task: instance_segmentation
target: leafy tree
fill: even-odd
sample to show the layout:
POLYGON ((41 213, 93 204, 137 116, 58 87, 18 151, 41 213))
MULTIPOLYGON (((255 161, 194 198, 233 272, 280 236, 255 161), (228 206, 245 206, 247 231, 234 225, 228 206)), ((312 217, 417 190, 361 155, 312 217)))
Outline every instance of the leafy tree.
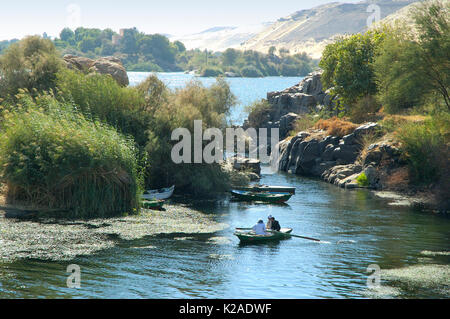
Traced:
POLYGON ((136 54, 137 52, 138 47, 137 42, 137 36, 138 32, 136 28, 132 28, 134 29, 125 29, 124 32, 123 39, 121 40, 122 52, 126 53, 127 54, 136 54))
POLYGON ((246 66, 241 69, 241 75, 244 77, 263 77, 263 75, 260 70, 253 66, 246 66))
POLYGON ((62 41, 69 42, 73 41, 75 37, 75 33, 69 28, 65 28, 61 31, 60 36, 60 38, 62 41))
POLYGON ((175 41, 174 43, 175 47, 176 45, 177 51, 181 53, 186 51, 186 47, 185 46, 182 42, 178 41, 175 41))
POLYGON ((63 62, 61 60, 52 41, 48 39, 43 39, 38 36, 31 36, 25 38, 21 41, 11 45, 0 58, 0 97, 14 99, 14 95, 17 94, 19 89, 25 89, 31 92, 35 89, 40 91, 47 90, 54 88, 56 78, 56 74, 61 67, 63 62))
POLYGON ((403 26, 391 29, 386 40, 379 50, 379 55, 374 64, 379 91, 378 96, 388 112, 397 112, 403 109, 410 108, 418 105, 430 96, 434 94, 441 96, 447 108, 450 109, 449 89, 450 85, 450 54, 449 3, 436 2, 424 3, 418 6, 412 14, 415 19, 415 28, 418 36, 411 36, 415 33, 403 26))
POLYGON ((268 51, 269 56, 274 56, 276 51, 276 47, 275 46, 271 46, 268 51))
POLYGON ((113 30, 108 28, 109 29, 106 29, 101 32, 101 36, 102 40, 107 40, 111 41, 113 36, 114 35, 116 34, 113 30))
POLYGON ((441 94, 449 110, 450 110, 450 52, 450 1, 435 1, 430 3, 424 3, 420 4, 413 14, 419 34, 418 42, 420 55, 419 56, 424 76, 429 80, 432 88, 441 94))
POLYGON ((78 47, 82 52, 86 53, 92 51, 96 51, 94 50, 98 47, 98 43, 96 39, 92 37, 87 37, 85 38, 79 42, 78 47))
POLYGON ((377 81, 378 91, 377 96, 386 111, 392 113, 396 113, 404 109, 411 108, 419 104, 423 100, 424 92, 429 91, 429 84, 420 73, 420 61, 418 61, 419 49, 417 45, 413 42, 404 38, 402 30, 396 30, 389 33, 384 43, 380 48, 380 54, 374 63, 374 67, 377 81))
POLYGON ((224 51, 222 57, 222 63, 227 66, 232 65, 235 63, 239 55, 238 51, 230 48, 224 51))
POLYGON ((157 60, 165 62, 170 64, 175 62, 176 51, 177 51, 176 46, 172 46, 169 40, 163 35, 156 34, 154 35, 146 35, 142 37, 139 41, 139 48, 141 53, 146 55, 150 55, 157 60))
POLYGON ((379 47, 385 37, 385 32, 371 31, 364 34, 357 34, 347 37, 343 37, 326 47, 319 65, 324 71, 322 77, 322 82, 326 88, 334 87, 335 93, 339 94, 346 103, 352 103, 362 96, 372 95, 376 93, 377 89, 373 67, 372 63, 375 59, 377 52, 376 48, 379 47))
POLYGON ((4 52, 3 51, 9 47, 10 45, 19 41, 18 39, 14 39, 12 40, 8 40, 0 41, 0 54, 4 52))
POLYGON ((107 40, 103 40, 103 41, 100 53, 103 56, 109 56, 113 55, 116 51, 116 47, 112 44, 112 42, 107 40))

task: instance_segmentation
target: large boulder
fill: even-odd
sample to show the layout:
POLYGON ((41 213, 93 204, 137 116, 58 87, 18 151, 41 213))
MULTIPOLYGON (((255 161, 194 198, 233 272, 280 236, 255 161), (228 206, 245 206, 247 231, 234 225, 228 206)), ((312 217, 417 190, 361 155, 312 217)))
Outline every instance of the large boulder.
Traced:
POLYGON ((318 105, 322 105, 326 100, 328 104, 333 100, 328 93, 324 92, 321 80, 322 71, 317 71, 311 73, 307 76, 298 84, 282 91, 274 92, 269 92, 267 95, 267 100, 272 106, 272 121, 277 122, 283 116, 289 113, 294 113, 299 115, 307 113, 313 108, 318 105))
POLYGON ((359 150, 358 146, 353 145, 349 145, 341 144, 333 150, 333 159, 343 164, 349 164, 355 162, 359 154, 359 150))
POLYGON ((88 58, 71 55, 68 54, 63 57, 63 59, 69 69, 84 71, 88 71, 94 61, 94 60, 88 58))
POLYGON ((318 163, 317 159, 320 157, 320 151, 319 144, 318 140, 314 139, 308 142, 304 142, 305 144, 303 151, 297 162, 297 167, 296 172, 305 175, 313 175, 313 169, 318 163))
POLYGON ((65 55, 63 58, 65 62, 67 67, 71 69, 78 70, 88 73, 93 73, 106 74, 111 76, 119 85, 124 86, 129 85, 129 79, 126 71, 121 62, 121 60, 115 57, 105 57, 94 60, 88 58, 75 56, 71 55, 65 55))
POLYGON ((288 113, 280 118, 279 125, 279 136, 282 140, 288 136, 289 132, 293 130, 295 122, 299 117, 300 116, 294 113, 288 113))
POLYGON ((129 80, 127 73, 120 60, 112 57, 106 58, 101 58, 93 62, 93 63, 89 70, 90 72, 94 72, 102 74, 108 74, 112 76, 121 86, 128 86, 129 80))

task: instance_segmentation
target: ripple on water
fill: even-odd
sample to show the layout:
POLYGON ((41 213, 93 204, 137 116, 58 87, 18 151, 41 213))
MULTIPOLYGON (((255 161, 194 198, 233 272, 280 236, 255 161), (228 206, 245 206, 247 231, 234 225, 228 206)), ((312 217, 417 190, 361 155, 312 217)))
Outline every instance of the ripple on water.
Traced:
POLYGON ((232 242, 228 237, 224 237, 216 236, 217 237, 212 237, 207 240, 207 243, 218 245, 223 245, 230 244, 232 242))
POLYGON ((230 255, 222 254, 211 254, 210 253, 209 258, 213 259, 224 260, 234 260, 234 257, 230 255))

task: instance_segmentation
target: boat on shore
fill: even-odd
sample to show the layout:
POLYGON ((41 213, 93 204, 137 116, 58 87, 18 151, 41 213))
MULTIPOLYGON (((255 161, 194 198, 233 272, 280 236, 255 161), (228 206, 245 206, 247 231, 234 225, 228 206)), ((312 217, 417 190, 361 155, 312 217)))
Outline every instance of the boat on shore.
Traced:
POLYGON ((149 190, 145 191, 143 195, 141 196, 143 200, 164 200, 169 198, 173 195, 175 188, 175 186, 171 186, 173 187, 159 189, 157 190, 149 190))
POLYGON ((243 231, 235 230, 237 231, 233 234, 238 237, 241 243, 263 243, 276 241, 288 239, 292 237, 291 234, 294 229, 288 228, 283 228, 278 231, 267 231, 267 235, 257 235, 252 231, 243 231))
POLYGON ((237 190, 232 190, 231 193, 234 198, 243 201, 256 201, 272 203, 283 203, 289 200, 293 195, 289 193, 282 193, 260 192, 256 192, 237 190))
POLYGON ((239 189, 237 190, 256 192, 270 192, 275 193, 273 192, 280 193, 289 193, 294 195, 296 193, 296 189, 295 187, 285 186, 279 186, 259 185, 250 185, 252 186, 236 188, 239 189))
POLYGON ((142 202, 142 207, 146 209, 155 210, 161 210, 163 209, 164 201, 162 200, 145 200, 143 201, 142 202))

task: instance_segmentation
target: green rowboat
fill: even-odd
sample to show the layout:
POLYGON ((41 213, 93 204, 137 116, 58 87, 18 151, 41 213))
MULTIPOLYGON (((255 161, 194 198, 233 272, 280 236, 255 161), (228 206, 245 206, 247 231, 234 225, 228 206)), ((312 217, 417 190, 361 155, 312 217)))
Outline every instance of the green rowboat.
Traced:
POLYGON ((236 188, 236 189, 244 191, 258 192, 283 193, 289 193, 295 195, 296 191, 296 187, 284 186, 279 186, 259 185, 250 185, 252 186, 244 187, 240 187, 236 188))
POLYGON ((291 228, 283 228, 279 231, 268 231, 267 235, 257 235, 253 232, 243 231, 237 231, 233 234, 238 237, 241 243, 263 243, 276 241, 283 240, 291 238, 291 234, 292 230, 291 228))
POLYGON ((234 198, 245 201, 259 201, 273 203, 283 203, 289 200, 294 194, 277 192, 278 193, 262 192, 255 192, 236 190, 232 190, 231 192, 234 198))
POLYGON ((162 200, 144 200, 146 201, 142 201, 142 207, 146 209, 157 210, 162 210, 164 203, 164 201, 162 200))

